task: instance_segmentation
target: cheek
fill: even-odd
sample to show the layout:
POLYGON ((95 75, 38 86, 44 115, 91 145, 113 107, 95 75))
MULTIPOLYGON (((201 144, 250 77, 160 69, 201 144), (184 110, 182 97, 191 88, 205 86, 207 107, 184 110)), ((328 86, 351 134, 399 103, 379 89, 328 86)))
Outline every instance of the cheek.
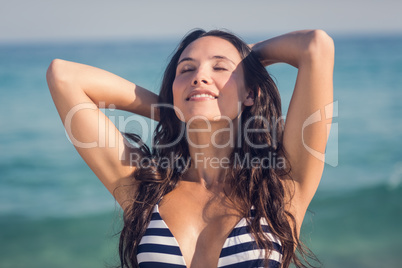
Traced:
POLYGON ((225 115, 228 116, 233 119, 239 112, 241 109, 241 103, 240 99, 236 98, 238 97, 233 95, 228 98, 222 98, 222 100, 219 104, 218 103, 220 112, 225 115))
POLYGON ((181 75, 177 77, 176 77, 173 82, 172 87, 173 90, 177 92, 182 91, 184 89, 188 79, 187 79, 181 75))
POLYGON ((221 94, 231 97, 230 100, 233 100, 242 101, 245 96, 246 92, 247 93, 243 83, 240 82, 234 79, 229 79, 231 80, 226 81, 226 84, 224 84, 221 90, 221 94))

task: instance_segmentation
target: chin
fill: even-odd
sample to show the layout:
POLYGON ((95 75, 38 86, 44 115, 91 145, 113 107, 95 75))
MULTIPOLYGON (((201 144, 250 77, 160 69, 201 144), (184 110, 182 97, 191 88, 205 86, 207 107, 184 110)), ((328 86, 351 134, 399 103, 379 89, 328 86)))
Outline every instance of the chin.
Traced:
POLYGON ((199 124, 205 124, 206 122, 213 123, 223 122, 225 125, 229 122, 233 122, 237 117, 235 116, 231 117, 226 115, 218 114, 220 113, 214 114, 210 113, 206 114, 205 112, 203 113, 193 114, 189 115, 185 115, 185 123, 189 123, 194 124, 194 123, 199 124))

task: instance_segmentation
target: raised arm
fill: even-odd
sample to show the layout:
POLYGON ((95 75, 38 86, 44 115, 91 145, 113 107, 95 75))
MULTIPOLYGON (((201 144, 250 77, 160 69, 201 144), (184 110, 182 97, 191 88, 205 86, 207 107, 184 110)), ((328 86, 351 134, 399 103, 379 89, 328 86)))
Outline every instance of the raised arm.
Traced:
POLYGON ((296 201, 291 203, 296 210, 296 217, 300 225, 308 205, 315 193, 322 175, 324 164, 324 155, 332 117, 333 85, 334 45, 332 40, 323 30, 304 30, 290 33, 260 42, 252 46, 264 65, 283 62, 298 68, 298 72, 295 86, 286 118, 283 143, 291 165, 291 175, 296 187, 294 197, 296 201))
MULTIPOLYGON (((144 116, 151 117, 151 104, 157 103, 157 95, 120 77, 103 70, 86 65, 57 59, 52 61, 46 75, 50 92, 62 121, 73 144, 81 156, 105 186, 114 196, 121 206, 127 198, 125 191, 113 191, 119 186, 133 183, 131 176, 135 169, 130 160, 130 153, 136 152, 127 146, 123 136, 114 125, 99 109, 100 105, 105 108, 111 107, 132 112, 144 116)), ((159 120, 159 114, 155 111, 155 120, 159 120)))

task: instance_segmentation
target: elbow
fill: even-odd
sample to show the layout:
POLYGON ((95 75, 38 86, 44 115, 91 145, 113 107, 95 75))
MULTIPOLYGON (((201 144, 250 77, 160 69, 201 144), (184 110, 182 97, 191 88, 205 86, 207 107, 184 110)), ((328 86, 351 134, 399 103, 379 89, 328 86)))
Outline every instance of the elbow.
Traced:
POLYGON ((49 88, 50 92, 56 89, 61 88, 63 84, 64 84, 68 81, 66 69, 66 61, 59 59, 54 59, 50 64, 47 70, 46 74, 46 78, 49 88))
POLYGON ((335 51, 334 42, 332 38, 323 30, 312 30, 307 33, 307 43, 306 47, 305 56, 311 60, 315 60, 324 61, 333 64, 334 60, 334 55, 335 51))
POLYGON ((333 40, 325 31, 321 30, 314 30, 312 33, 311 43, 310 48, 313 52, 324 53, 330 54, 334 54, 334 42, 333 40))

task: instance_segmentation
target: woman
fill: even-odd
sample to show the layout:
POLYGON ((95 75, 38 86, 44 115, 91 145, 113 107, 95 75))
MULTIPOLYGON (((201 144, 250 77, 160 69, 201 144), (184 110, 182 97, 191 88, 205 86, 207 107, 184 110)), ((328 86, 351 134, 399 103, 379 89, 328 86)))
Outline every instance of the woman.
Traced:
MULTIPOLYGON (((293 32, 248 46, 232 34, 219 31, 206 32, 198 30, 185 36, 166 69, 159 96, 115 75, 90 66, 55 59, 48 68, 47 78, 51 94, 66 129, 79 153, 121 206, 124 211, 124 225, 120 239, 121 267, 288 267, 292 262, 298 267, 305 267, 304 259, 310 255, 298 238, 303 217, 320 181, 324 164, 323 159, 312 155, 311 150, 324 155, 328 134, 327 129, 330 119, 318 121, 313 124, 305 124, 306 120, 317 111, 322 112, 332 101, 332 78, 334 58, 334 46, 331 38, 321 30, 309 30, 293 32), (114 107, 158 120, 152 153, 136 135, 125 135, 140 145, 134 148, 98 108, 100 104, 114 107), (282 121, 280 97, 275 85, 263 66, 283 62, 298 68, 297 80, 284 126, 282 121)), ((331 118, 327 109, 325 118, 331 118)))

